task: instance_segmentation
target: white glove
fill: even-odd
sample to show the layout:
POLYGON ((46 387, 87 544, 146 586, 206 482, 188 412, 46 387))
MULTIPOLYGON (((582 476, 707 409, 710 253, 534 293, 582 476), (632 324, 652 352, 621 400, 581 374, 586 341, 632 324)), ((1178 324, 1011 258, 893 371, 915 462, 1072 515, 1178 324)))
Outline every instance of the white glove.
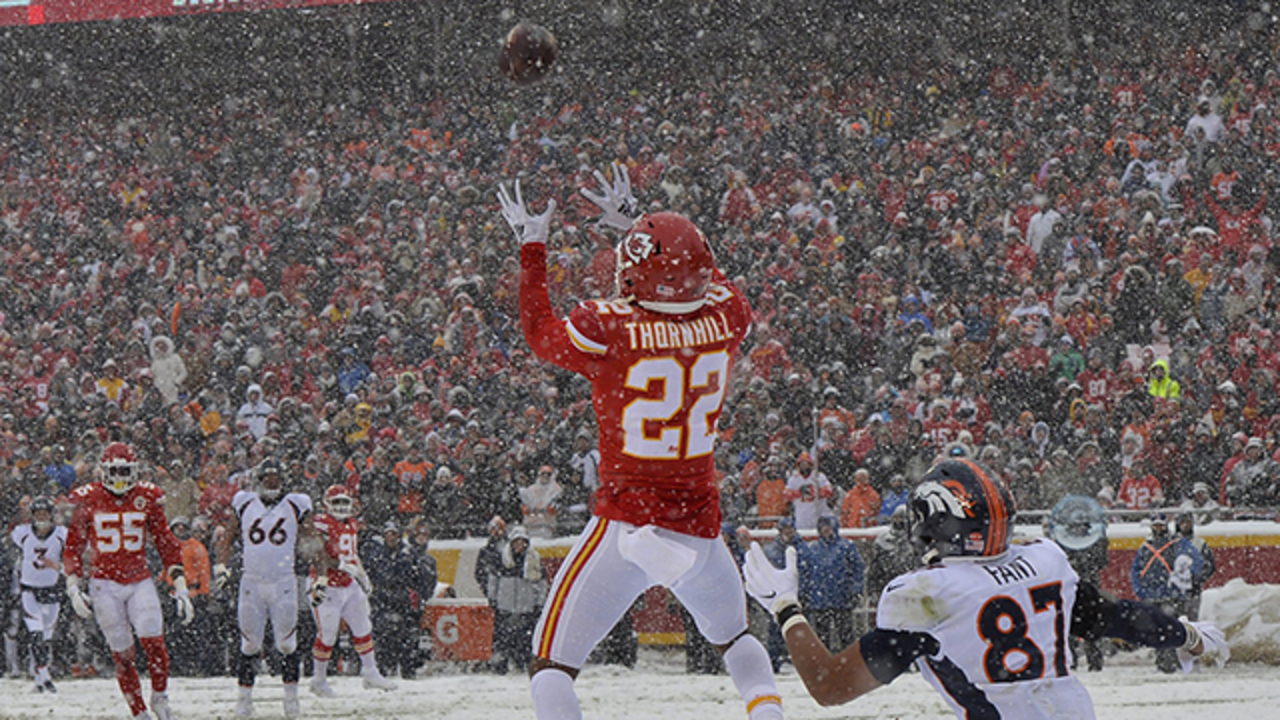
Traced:
POLYGON ((231 574, 230 570, 223 564, 220 563, 215 565, 213 573, 213 591, 220 592, 226 588, 230 580, 231 574))
POLYGON ((792 547, 786 549, 784 568, 778 569, 770 562, 761 546, 756 542, 752 542, 743 567, 746 591, 776 618, 780 611, 790 605, 798 605, 798 577, 796 548, 792 547))
POLYGON ((359 565, 346 562, 340 562, 338 569, 350 576, 368 596, 372 591, 371 583, 364 569, 359 565))
POLYGON ((194 606, 190 598, 186 581, 184 575, 178 574, 173 579, 174 590, 173 595, 176 605, 177 612, 181 621, 184 626, 188 625, 194 620, 195 614, 194 606))
POLYGON ((83 593, 80 587, 80 579, 76 576, 68 576, 66 589, 68 597, 76 614, 83 619, 89 619, 93 617, 93 612, 90 598, 83 593))
POLYGON ((1186 620, 1185 616, 1180 619, 1187 631, 1188 637, 1187 645, 1177 650, 1177 656, 1183 672, 1187 673, 1191 672, 1196 657, 1216 656, 1215 660, 1218 667, 1222 668, 1230 658, 1230 650, 1223 633, 1214 623, 1201 621, 1194 622, 1186 620), (1194 647, 1198 642, 1203 642, 1203 650, 1200 656, 1194 656, 1188 651, 1190 647, 1194 647))
POLYGON ((323 603, 327 595, 328 581, 327 576, 319 576, 310 588, 310 602, 313 607, 317 607, 323 603))
POLYGON ((611 166, 614 180, 611 186, 600 171, 594 171, 594 176, 603 192, 596 194, 585 188, 580 189, 580 194, 602 210, 598 223, 626 232, 633 226, 638 202, 631 192, 629 175, 625 165, 614 161, 611 166))
POLYGON ((514 183, 515 200, 511 199, 504 186, 499 185, 497 194, 502 208, 503 217, 514 232, 521 245, 546 242, 549 232, 550 221, 556 207, 555 199, 548 200, 546 211, 539 215, 530 215, 522 198, 519 180, 514 183))

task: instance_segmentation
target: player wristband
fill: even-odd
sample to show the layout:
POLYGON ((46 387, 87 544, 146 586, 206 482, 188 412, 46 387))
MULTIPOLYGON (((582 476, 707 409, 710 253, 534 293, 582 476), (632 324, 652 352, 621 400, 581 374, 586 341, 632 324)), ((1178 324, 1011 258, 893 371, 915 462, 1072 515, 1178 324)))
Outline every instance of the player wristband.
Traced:
POLYGON ((1180 649, 1189 651, 1196 647, 1201 641, 1201 633, 1193 624, 1185 620, 1180 621, 1186 632, 1186 639, 1180 649))
POLYGON ((793 603, 785 606, 776 613, 776 620, 784 636, 789 629, 795 625, 801 623, 807 624, 807 619, 803 614, 798 604, 793 603))

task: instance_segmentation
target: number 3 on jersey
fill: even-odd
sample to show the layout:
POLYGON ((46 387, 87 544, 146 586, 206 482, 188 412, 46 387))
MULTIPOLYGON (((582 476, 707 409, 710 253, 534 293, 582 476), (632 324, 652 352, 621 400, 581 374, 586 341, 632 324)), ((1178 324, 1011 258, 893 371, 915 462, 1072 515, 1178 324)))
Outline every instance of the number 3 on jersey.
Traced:
POLYGON ((695 458, 710 454, 713 450, 716 433, 711 417, 720 409, 727 382, 729 354, 722 350, 699 355, 688 371, 673 357, 646 358, 635 363, 628 370, 625 387, 633 390, 648 391, 656 381, 663 384, 662 397, 655 399, 641 398, 630 403, 622 413, 623 453, 637 458, 667 460, 695 458), (687 418, 681 425, 671 423, 692 398, 693 402, 688 409, 687 418), (661 427, 656 436, 646 431, 646 423, 659 423, 661 427))

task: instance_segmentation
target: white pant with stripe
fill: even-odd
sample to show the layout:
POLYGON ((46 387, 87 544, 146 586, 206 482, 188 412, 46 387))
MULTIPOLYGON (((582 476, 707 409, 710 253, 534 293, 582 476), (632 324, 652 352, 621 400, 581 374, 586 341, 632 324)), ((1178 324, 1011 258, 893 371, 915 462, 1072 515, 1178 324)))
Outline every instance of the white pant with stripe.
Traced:
POLYGON ((591 520, 559 568, 532 640, 534 655, 571 668, 580 668, 593 648, 606 636, 640 594, 653 585, 666 585, 692 615, 701 633, 713 644, 728 644, 747 629, 747 607, 739 570, 723 541, 687 535, 660 528, 651 528, 654 540, 647 544, 659 546, 657 554, 649 553, 650 562, 627 547, 638 528, 628 523, 595 517, 591 520), (671 578, 672 563, 664 563, 664 553, 682 572, 671 578))
POLYGON ((154 584, 150 578, 129 585, 99 578, 91 578, 88 584, 95 617, 112 652, 119 653, 132 648, 134 643, 134 632, 139 638, 158 637, 163 636, 163 617, 158 595, 154 584))

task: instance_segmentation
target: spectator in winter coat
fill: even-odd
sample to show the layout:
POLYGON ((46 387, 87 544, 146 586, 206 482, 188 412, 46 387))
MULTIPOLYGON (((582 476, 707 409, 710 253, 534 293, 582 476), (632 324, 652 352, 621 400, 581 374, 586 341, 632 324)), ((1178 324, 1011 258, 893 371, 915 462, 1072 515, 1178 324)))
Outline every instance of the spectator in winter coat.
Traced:
POLYGON ((1170 401, 1178 401, 1181 397, 1181 388, 1179 383, 1170 377, 1168 360, 1158 359, 1150 365, 1149 374, 1148 392, 1152 397, 1170 401))
POLYGON ((495 655, 503 662, 510 662, 522 671, 528 664, 531 652, 533 631, 546 598, 548 585, 539 554, 530 547, 529 533, 519 524, 510 529, 506 543, 499 548, 500 563, 496 576, 491 576, 489 581, 497 583, 494 592, 496 613, 505 616, 502 635, 498 636, 495 623, 495 655))
POLYGON ((865 591, 868 597, 878 598, 886 585, 894 578, 920 566, 920 554, 915 548, 910 538, 908 512, 906 506, 902 505, 896 508, 889 519, 889 531, 877 536, 872 557, 867 570, 865 591))
POLYGON ((854 642, 861 635, 854 621, 854 614, 863 591, 864 569, 863 562, 855 544, 850 540, 839 536, 837 519, 833 517, 824 517, 818 520, 819 538, 803 545, 799 553, 799 593, 806 615, 817 633, 832 651, 838 652, 854 642))
POLYGON ((1263 439, 1254 436, 1247 441, 1243 458, 1232 467, 1225 487, 1228 504, 1235 507, 1262 507, 1275 504, 1278 498, 1277 483, 1280 478, 1280 464, 1266 456, 1263 439))
MULTIPOLYGON (((1151 520, 1151 536, 1140 547, 1131 566, 1131 581, 1133 592, 1140 600, 1156 605, 1175 617, 1186 614, 1185 604, 1194 586, 1195 578, 1202 575, 1204 568, 1204 557, 1190 540, 1180 535, 1171 536, 1168 530, 1168 518, 1162 514, 1155 514, 1151 520)), ((1165 673, 1174 672, 1178 666, 1175 652, 1171 649, 1167 652, 1157 650, 1157 667, 1165 673)))
POLYGON ((846 494, 841 504, 840 525, 849 528, 864 528, 874 525, 880 509, 881 500, 879 495, 870 483, 870 472, 865 468, 859 468, 853 475, 854 484, 846 494))
POLYGON ((879 518, 881 524, 886 524, 897 508, 905 506, 909 498, 910 491, 907 487, 907 483, 905 475, 901 473, 896 473, 891 476, 888 489, 882 496, 879 518))
POLYGON ((156 335, 151 340, 150 345, 151 365, 155 386, 163 398, 166 406, 177 402, 188 374, 185 362, 175 351, 172 340, 166 336, 156 335))
POLYGON ((830 482, 824 474, 816 469, 816 465, 808 453, 802 453, 797 459, 794 472, 786 479, 786 496, 792 503, 794 519, 799 530, 816 530, 818 518, 833 517, 835 513, 828 503, 833 496, 834 490, 830 482))
MULTIPOLYGON (((1191 495, 1177 508, 1180 513, 1191 513, 1195 525, 1205 525, 1217 519, 1219 505, 1212 497, 1212 492, 1209 485, 1203 482, 1195 482, 1192 487, 1191 495)), ((1191 475, 1195 477, 1200 475, 1191 475)))
POLYGON ((1176 516, 1176 526, 1178 535, 1190 542, 1195 549, 1199 551, 1203 559, 1203 563, 1199 571, 1193 574, 1191 587, 1187 594, 1184 610, 1188 618, 1192 620, 1198 620, 1204 583, 1210 579, 1216 571, 1216 563, 1213 553, 1206 540, 1195 536, 1195 519, 1192 513, 1182 512, 1176 516))
POLYGON ((243 421, 247 423, 249 432, 253 435, 254 439, 259 440, 267 433, 267 419, 273 413, 273 408, 263 400, 263 392, 261 386, 257 384, 250 384, 246 391, 246 401, 240 407, 237 413, 237 422, 243 421))

